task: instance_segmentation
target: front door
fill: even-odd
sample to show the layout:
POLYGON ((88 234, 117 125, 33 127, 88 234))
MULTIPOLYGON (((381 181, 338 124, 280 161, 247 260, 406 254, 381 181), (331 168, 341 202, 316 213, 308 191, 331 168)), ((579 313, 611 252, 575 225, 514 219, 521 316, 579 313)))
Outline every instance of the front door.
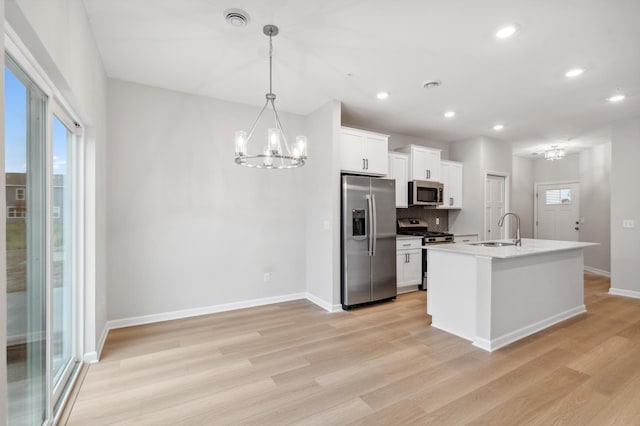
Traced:
POLYGON ((536 228, 536 238, 541 239, 571 241, 579 241, 579 183, 564 183, 544 184, 536 185, 537 215, 536 228))

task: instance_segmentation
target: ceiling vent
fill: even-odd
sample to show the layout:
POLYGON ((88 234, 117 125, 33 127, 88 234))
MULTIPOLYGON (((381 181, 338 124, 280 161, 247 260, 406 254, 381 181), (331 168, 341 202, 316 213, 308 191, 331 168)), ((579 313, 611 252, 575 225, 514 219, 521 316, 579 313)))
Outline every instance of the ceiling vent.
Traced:
POLYGON ((423 88, 426 89, 434 89, 439 87, 442 83, 439 81, 430 81, 423 83, 423 88))
POLYGON ((240 9, 234 9, 228 9, 224 11, 225 20, 231 25, 235 27, 242 27, 247 26, 250 20, 248 13, 240 9))

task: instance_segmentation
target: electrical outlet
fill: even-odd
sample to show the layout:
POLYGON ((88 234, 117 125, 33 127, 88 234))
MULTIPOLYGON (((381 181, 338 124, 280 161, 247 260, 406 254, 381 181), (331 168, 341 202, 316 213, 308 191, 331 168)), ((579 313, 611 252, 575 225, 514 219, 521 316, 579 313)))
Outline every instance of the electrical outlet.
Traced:
POLYGON ((270 282, 271 277, 269 272, 265 272, 263 275, 263 279, 265 283, 268 282, 270 282))
POLYGON ((622 224, 623 228, 634 228, 635 226, 635 224, 634 220, 628 219, 625 220, 624 219, 622 224))
POLYGON ((436 225, 439 225, 440 224, 440 220, 441 219, 437 218, 435 220, 436 225))

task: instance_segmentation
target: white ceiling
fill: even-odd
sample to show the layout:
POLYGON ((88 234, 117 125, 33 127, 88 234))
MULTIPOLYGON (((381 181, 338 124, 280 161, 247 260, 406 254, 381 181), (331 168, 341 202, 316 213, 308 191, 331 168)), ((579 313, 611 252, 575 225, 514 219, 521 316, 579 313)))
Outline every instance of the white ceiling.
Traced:
POLYGON ((374 0, 83 0, 109 77, 258 106, 268 90, 268 39, 261 31, 265 24, 279 25, 281 34, 274 38, 274 92, 278 97, 275 105, 282 110, 306 115, 333 98, 343 102, 343 120, 353 125, 446 141, 485 135, 513 142, 514 153, 524 155, 570 138, 569 151, 607 141, 610 136, 602 127, 613 121, 640 115, 640 0, 406 0, 402 1, 374 0), (234 28, 224 21, 223 10, 233 7, 247 11, 252 19, 246 28, 234 28), (493 36, 497 28, 508 23, 517 23, 521 30, 510 40, 498 40, 493 36), (568 80, 563 72, 577 66, 588 68, 581 78, 568 80), (619 89, 628 97, 620 104, 609 104, 605 99, 619 89), (428 80, 442 80, 441 88, 425 91, 421 85, 428 80), (392 94, 387 101, 377 101, 374 94, 382 89, 392 94), (453 119, 444 119, 443 112, 452 108, 458 115, 453 119), (491 130, 498 121, 507 127, 500 133, 491 130))

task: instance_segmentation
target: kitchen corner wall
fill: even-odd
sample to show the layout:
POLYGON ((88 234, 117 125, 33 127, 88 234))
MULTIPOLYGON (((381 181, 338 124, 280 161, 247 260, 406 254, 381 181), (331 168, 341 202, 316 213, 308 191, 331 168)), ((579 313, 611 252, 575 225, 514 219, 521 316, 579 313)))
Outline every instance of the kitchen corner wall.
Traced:
POLYGON ((640 253, 640 198, 638 194, 638 187, 640 180, 640 168, 638 162, 640 158, 640 116, 635 118, 614 123, 612 127, 611 158, 611 286, 610 292, 628 296, 640 298, 640 281, 638 277, 638 253, 640 253), (622 228, 623 220, 632 220, 636 223, 634 228, 622 228))
MULTIPOLYGON (((234 131, 248 128, 259 114, 259 108, 109 79, 108 116, 110 140, 108 155, 109 172, 108 211, 109 319, 149 322, 165 314, 202 312, 220 305, 250 302, 257 299, 299 297, 305 293, 306 209, 303 195, 311 190, 305 184, 305 168, 286 170, 262 170, 240 167, 234 163, 234 131), (263 273, 270 273, 270 282, 264 282, 263 273)), ((281 112, 283 123, 289 135, 305 134, 305 117, 281 112)), ((266 119, 255 132, 258 140, 266 138, 266 119)), ((310 139, 309 156, 315 155, 316 145, 327 141, 310 139)))
POLYGON ((340 299, 340 180, 338 149, 341 104, 336 101, 331 101, 309 115, 306 119, 307 134, 309 142, 308 154, 309 158, 303 170, 303 178, 300 199, 305 212, 304 235, 299 236, 306 248, 305 274, 306 278, 306 290, 312 299, 326 309, 331 311, 339 309, 340 299))
POLYGON ((521 220, 521 234, 522 238, 533 238, 534 234, 534 185, 533 160, 518 156, 513 156, 512 173, 512 187, 511 210, 519 215, 521 220))
POLYGON ((611 143, 607 142, 579 153, 580 186, 581 190, 580 197, 580 216, 585 219, 580 225, 580 241, 600 243, 599 245, 585 249, 584 260, 585 266, 607 272, 611 271, 611 185, 610 181, 611 165, 611 143))

